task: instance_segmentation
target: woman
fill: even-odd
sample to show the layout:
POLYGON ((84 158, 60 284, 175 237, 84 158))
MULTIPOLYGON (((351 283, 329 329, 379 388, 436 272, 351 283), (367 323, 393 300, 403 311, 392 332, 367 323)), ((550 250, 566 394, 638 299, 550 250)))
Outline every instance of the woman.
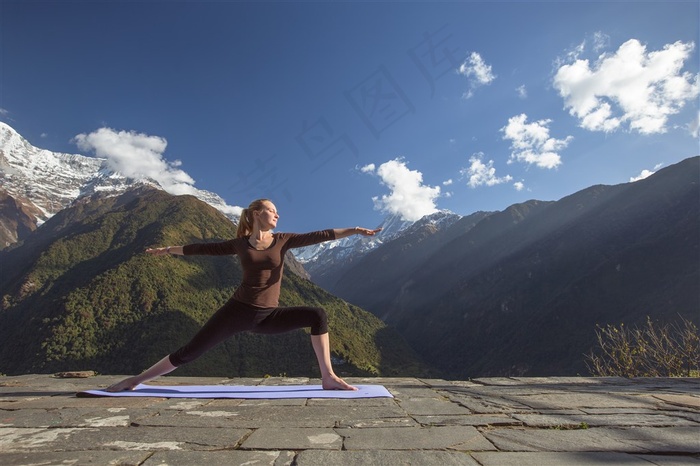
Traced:
POLYGON ((127 378, 107 388, 111 392, 130 390, 141 384, 172 371, 181 365, 192 361, 236 333, 246 331, 271 334, 285 332, 300 328, 311 328, 311 341, 320 368, 323 389, 357 390, 335 374, 331 365, 327 318, 324 309, 311 307, 279 307, 279 298, 285 254, 288 249, 306 246, 355 234, 372 236, 382 229, 372 230, 358 227, 320 231, 304 234, 272 233, 280 217, 273 203, 265 198, 253 202, 241 214, 236 239, 224 242, 195 244, 148 249, 146 253, 154 255, 228 255, 233 254, 238 255, 243 269, 243 279, 231 299, 215 313, 189 343, 164 358, 139 375, 127 378))

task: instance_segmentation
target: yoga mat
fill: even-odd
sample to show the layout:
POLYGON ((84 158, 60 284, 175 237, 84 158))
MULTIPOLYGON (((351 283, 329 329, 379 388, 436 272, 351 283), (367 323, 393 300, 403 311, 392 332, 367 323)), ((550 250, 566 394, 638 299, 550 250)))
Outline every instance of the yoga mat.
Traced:
POLYGON ((148 397, 171 398, 229 398, 252 399, 322 398, 352 399, 363 398, 393 397, 383 385, 357 385, 358 391, 338 390, 324 390, 321 385, 256 386, 202 385, 168 386, 153 386, 141 384, 131 391, 109 392, 102 390, 89 390, 77 393, 77 397, 148 397))

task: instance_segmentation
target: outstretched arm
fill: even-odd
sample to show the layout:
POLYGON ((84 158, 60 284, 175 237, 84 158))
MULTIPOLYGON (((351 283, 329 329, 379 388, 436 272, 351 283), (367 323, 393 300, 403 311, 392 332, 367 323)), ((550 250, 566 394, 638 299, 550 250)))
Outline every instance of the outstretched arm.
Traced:
POLYGON ((373 236, 381 230, 381 228, 373 229, 368 229, 360 227, 356 227, 352 228, 334 229, 335 238, 338 239, 344 238, 356 234, 360 234, 366 236, 373 236))

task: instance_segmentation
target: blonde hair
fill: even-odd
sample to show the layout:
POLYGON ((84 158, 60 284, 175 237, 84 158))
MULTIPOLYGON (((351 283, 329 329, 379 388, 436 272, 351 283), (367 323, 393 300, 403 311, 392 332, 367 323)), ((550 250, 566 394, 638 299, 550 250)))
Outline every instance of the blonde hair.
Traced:
POLYGON ((237 230, 236 237, 242 237, 249 236, 253 230, 253 217, 252 213, 256 211, 262 211, 265 207, 264 202, 272 202, 268 199, 263 199, 257 199, 250 203, 249 207, 242 210, 237 230))

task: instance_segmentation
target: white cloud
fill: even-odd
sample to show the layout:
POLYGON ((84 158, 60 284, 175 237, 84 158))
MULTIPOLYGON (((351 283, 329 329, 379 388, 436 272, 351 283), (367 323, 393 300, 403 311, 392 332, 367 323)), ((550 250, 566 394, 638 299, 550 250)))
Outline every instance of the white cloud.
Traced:
POLYGON ((574 61, 579 59, 579 58, 584 52, 586 48, 586 40, 585 40, 580 43, 581 44, 576 45, 570 49, 567 53, 567 56, 569 60, 574 61))
POLYGON ((516 190, 517 191, 521 191, 523 190, 525 186, 523 182, 519 181, 520 182, 515 182, 513 185, 516 190))
MULTIPOLYGON (((381 164, 376 170, 376 174, 381 178, 383 184, 390 188, 390 194, 379 197, 373 197, 375 208, 384 212, 400 215, 404 220, 415 221, 426 215, 436 212, 436 200, 440 195, 440 186, 432 187, 423 184, 423 176, 421 172, 414 170, 410 170, 402 159, 398 158, 381 164)), ((374 170, 361 170, 366 173, 375 173, 374 170)), ((365 167, 374 166, 370 164, 365 167)))
POLYGON ((565 56, 563 57, 557 57, 554 62, 555 68, 558 68, 568 63, 571 63, 579 59, 585 52, 589 44, 591 44, 590 48, 595 52, 599 52, 610 45, 610 37, 602 32, 599 31, 592 34, 588 34, 586 38, 580 43, 572 46, 564 52, 565 56))
MULTIPOLYGON (((558 68, 553 79, 553 85, 558 91, 571 115, 579 118, 581 127, 593 131, 612 132, 627 124, 629 128, 643 134, 665 133, 669 116, 676 114, 688 102, 700 95, 700 76, 681 71, 686 61, 690 58, 695 43, 676 42, 665 46, 662 50, 647 52, 646 47, 633 38, 620 46, 614 54, 601 54, 592 67, 588 60, 578 59, 579 54, 569 56, 574 59, 558 68)), ((599 41, 593 46, 600 46, 603 42, 599 41)))
POLYGON ((191 194, 195 193, 194 181, 187 173, 177 167, 179 163, 166 161, 162 156, 167 146, 167 141, 161 137, 148 135, 131 131, 116 131, 110 128, 103 127, 89 134, 79 134, 73 139, 79 148, 86 151, 94 151, 96 156, 107 159, 110 168, 128 177, 136 179, 152 179, 159 183, 164 189, 172 194, 191 194))
MULTIPOLYGON (((166 192, 175 195, 189 194, 197 196, 199 190, 194 187, 194 180, 184 171, 178 168, 183 164, 178 160, 170 162, 164 159, 163 154, 167 146, 167 142, 164 138, 131 131, 116 131, 110 128, 103 127, 89 134, 79 134, 73 140, 81 150, 94 152, 97 157, 106 159, 108 164, 111 169, 127 177, 140 180, 145 179, 155 180, 166 192)), ((243 208, 236 206, 223 205, 217 206, 223 213, 240 217, 243 208)))
POLYGON ((41 133, 40 137, 43 139, 48 137, 48 134, 46 133, 41 133))
POLYGON ((486 164, 482 162, 483 157, 483 153, 478 153, 469 158, 470 166, 461 170, 462 175, 469 178, 467 185, 472 188, 474 188, 481 186, 492 186, 503 183, 510 182, 513 178, 509 175, 502 177, 496 177, 496 169, 493 167, 494 161, 490 159, 486 164))
POLYGON ((517 93, 519 98, 524 99, 528 98, 527 97, 527 90, 525 86, 526 85, 522 85, 515 89, 517 93))
MULTIPOLYGON (((197 195, 198 191, 194 186, 194 180, 184 171, 178 168, 183 163, 178 160, 169 162, 164 159, 163 154, 167 146, 167 141, 161 137, 148 135, 131 131, 116 131, 112 129, 103 127, 89 134, 79 134, 73 140, 81 150, 93 151, 97 157, 106 159, 108 164, 111 169, 127 177, 135 179, 148 179, 156 181, 166 192, 176 195, 190 194, 197 195)), ((242 208, 235 206, 223 205, 218 207, 225 213, 240 216, 242 208)))
POLYGON ((451 179, 449 179, 447 180, 442 183, 444 187, 445 186, 448 186, 453 184, 453 180, 451 179))
POLYGON ((644 169, 639 175, 635 177, 631 177, 629 181, 631 182, 635 182, 647 178, 655 173, 663 166, 663 162, 655 166, 652 170, 644 169))
POLYGON ((593 34, 592 41, 593 44, 592 47, 595 52, 598 52, 610 46, 610 37, 606 34, 602 32, 598 31, 593 34))
POLYGON ((0 108, 0 116, 5 116, 9 115, 10 112, 7 110, 3 108, 0 108))
POLYGON ((374 164, 370 163, 370 164, 364 166, 360 168, 360 171, 363 173, 372 173, 374 172, 376 168, 374 164))
POLYGON ((700 136, 700 112, 699 112, 696 118, 690 122, 687 126, 687 128, 692 137, 697 138, 700 136))
POLYGON ((457 72, 459 74, 469 78, 469 81, 471 89, 463 94, 463 98, 467 99, 473 96, 473 90, 477 87, 490 84, 496 77, 492 71, 492 67, 484 62, 480 54, 476 52, 472 52, 470 56, 461 64, 457 72))
POLYGON ((517 161, 535 165, 541 168, 553 169, 561 165, 561 158, 558 152, 567 147, 573 136, 568 136, 564 139, 550 138, 548 125, 552 120, 543 120, 527 123, 527 115, 521 114, 510 118, 507 125, 500 130, 504 133, 503 138, 511 141, 511 154, 509 162, 517 161))
POLYGON ((630 182, 635 182, 646 178, 652 175, 655 172, 645 169, 644 169, 638 176, 630 178, 630 182))

